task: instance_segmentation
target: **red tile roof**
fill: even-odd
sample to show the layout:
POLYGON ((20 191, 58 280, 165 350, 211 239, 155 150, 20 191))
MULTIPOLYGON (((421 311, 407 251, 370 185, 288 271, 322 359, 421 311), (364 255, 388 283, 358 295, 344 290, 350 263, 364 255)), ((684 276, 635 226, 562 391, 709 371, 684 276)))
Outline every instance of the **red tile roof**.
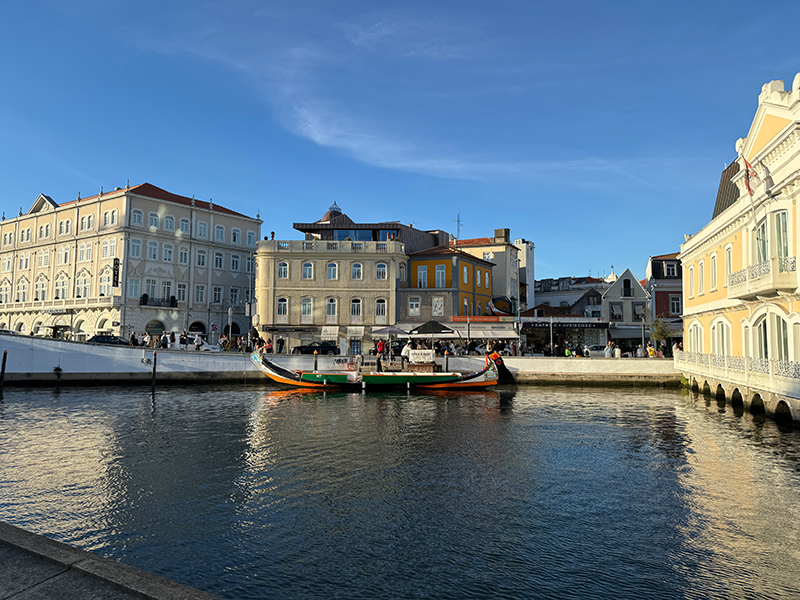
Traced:
POLYGON ((651 257, 651 259, 677 259, 679 252, 675 252, 673 253, 660 255, 651 257))
POLYGON ((486 245, 493 244, 492 240, 487 237, 482 238, 465 239, 457 240, 452 240, 450 244, 458 246, 477 245, 486 245))
POLYGON ((457 249, 452 248, 445 245, 442 245, 408 254, 411 257, 419 257, 433 255, 455 255, 470 259, 471 260, 480 262, 490 266, 494 266, 494 263, 489 262, 457 249))
MULTIPOLYGON (((171 193, 158 187, 148 183, 145 183, 130 187, 126 190, 121 188, 106 193, 80 199, 81 203, 96 199, 113 194, 124 193, 133 193, 137 195, 164 201, 190 206, 194 201, 194 206, 204 209, 211 209, 216 212, 244 217, 251 218, 217 204, 190 198, 171 193)), ((60 204, 59 206, 66 206, 78 202, 78 199, 60 204)))

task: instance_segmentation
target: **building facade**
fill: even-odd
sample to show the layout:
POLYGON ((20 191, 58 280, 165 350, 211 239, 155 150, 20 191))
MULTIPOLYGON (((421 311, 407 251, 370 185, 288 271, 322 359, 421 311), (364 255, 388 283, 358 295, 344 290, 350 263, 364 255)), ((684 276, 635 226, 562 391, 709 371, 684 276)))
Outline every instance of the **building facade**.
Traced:
POLYGON ((763 86, 754 118, 747 135, 735 143, 738 159, 723 171, 712 220, 695 235, 686 237, 679 256, 683 264, 684 330, 684 350, 676 359, 676 365, 690 381, 717 394, 776 415, 785 415, 800 421, 800 298, 796 262, 799 213, 796 204, 800 189, 800 77, 798 73, 790 90, 785 90, 783 81, 773 81, 763 86))
MULTIPOLYGON (((454 240, 450 243, 454 248, 472 255, 485 261, 493 263, 493 280, 492 297, 499 299, 503 298, 510 300, 510 314, 517 315, 520 311, 520 300, 521 296, 520 279, 520 256, 523 250, 510 241, 510 229, 495 229, 493 238, 481 238, 454 240)), ((525 258, 531 258, 531 254, 525 258)))
POLYGON ((649 325, 646 309, 649 303, 649 296, 640 282, 632 273, 630 269, 626 269, 603 295, 604 320, 608 322, 608 330, 611 340, 624 349, 629 351, 634 349, 649 339, 649 325))
POLYGON ((405 275, 407 257, 403 243, 396 241, 339 241, 314 239, 295 241, 262 241, 258 243, 256 296, 258 309, 257 326, 262 336, 273 339, 273 347, 290 353, 292 347, 316 341, 334 341, 343 354, 358 354, 372 347, 377 341, 371 331, 395 323, 397 311, 397 280, 405 275))
POLYGON ((454 316, 476 316, 485 315, 492 297, 493 263, 478 258, 449 246, 442 245, 426 250, 413 253, 408 256, 408 278, 399 288, 399 313, 398 320, 406 324, 419 324, 429 320, 444 321, 451 321, 454 316))
POLYGON ((682 320, 683 308, 683 297, 682 266, 677 252, 650 257, 646 269, 645 288, 650 298, 650 303, 648 308, 650 321, 656 318, 661 318, 670 334, 670 344, 675 341, 681 340, 683 335, 683 324, 682 320))
POLYGON ((261 222, 218 205, 174 194, 147 183, 60 204, 41 194, 26 213, 0 222, 0 261, 0 327, 26 334, 47 335, 83 340, 97 333, 113 333, 127 338, 132 332, 190 331, 208 334, 215 323, 221 331, 228 324, 228 308, 232 308, 232 333, 245 333, 250 325, 244 305, 252 299, 252 257, 260 232, 261 222))

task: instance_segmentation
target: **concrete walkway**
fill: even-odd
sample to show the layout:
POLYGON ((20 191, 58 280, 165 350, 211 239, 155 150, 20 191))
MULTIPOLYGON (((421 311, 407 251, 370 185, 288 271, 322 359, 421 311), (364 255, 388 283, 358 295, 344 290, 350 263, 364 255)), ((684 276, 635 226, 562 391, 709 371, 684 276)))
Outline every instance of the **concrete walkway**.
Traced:
POLYGON ((174 582, 44 537, 29 532, 0 521, 0 599, 29 600, 77 599, 84 600, 128 600, 132 598, 158 600, 212 600, 218 597, 174 582))

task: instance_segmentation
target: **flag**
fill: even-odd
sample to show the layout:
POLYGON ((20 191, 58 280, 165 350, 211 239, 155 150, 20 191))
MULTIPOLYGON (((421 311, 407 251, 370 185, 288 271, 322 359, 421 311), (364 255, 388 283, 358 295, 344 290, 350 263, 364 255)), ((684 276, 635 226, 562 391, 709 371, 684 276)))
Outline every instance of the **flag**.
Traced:
POLYGON ((748 192, 752 197, 754 193, 752 189, 760 183, 760 177, 747 160, 744 156, 743 158, 745 165, 745 184, 748 192))

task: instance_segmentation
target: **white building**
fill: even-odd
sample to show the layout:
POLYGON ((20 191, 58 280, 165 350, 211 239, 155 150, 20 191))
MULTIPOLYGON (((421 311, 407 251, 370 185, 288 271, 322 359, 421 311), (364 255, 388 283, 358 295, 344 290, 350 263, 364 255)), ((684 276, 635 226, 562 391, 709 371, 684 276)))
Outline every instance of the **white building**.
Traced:
POLYGON ((41 194, 26 213, 0 222, 0 329, 10 329, 25 334, 68 336, 79 341, 98 333, 111 333, 126 337, 135 332, 189 331, 208 334, 214 324, 220 330, 227 329, 228 308, 233 308, 232 334, 246 333, 250 324, 244 306, 253 297, 252 256, 260 233, 261 219, 248 217, 221 206, 174 194, 147 183, 60 204, 41 194))

